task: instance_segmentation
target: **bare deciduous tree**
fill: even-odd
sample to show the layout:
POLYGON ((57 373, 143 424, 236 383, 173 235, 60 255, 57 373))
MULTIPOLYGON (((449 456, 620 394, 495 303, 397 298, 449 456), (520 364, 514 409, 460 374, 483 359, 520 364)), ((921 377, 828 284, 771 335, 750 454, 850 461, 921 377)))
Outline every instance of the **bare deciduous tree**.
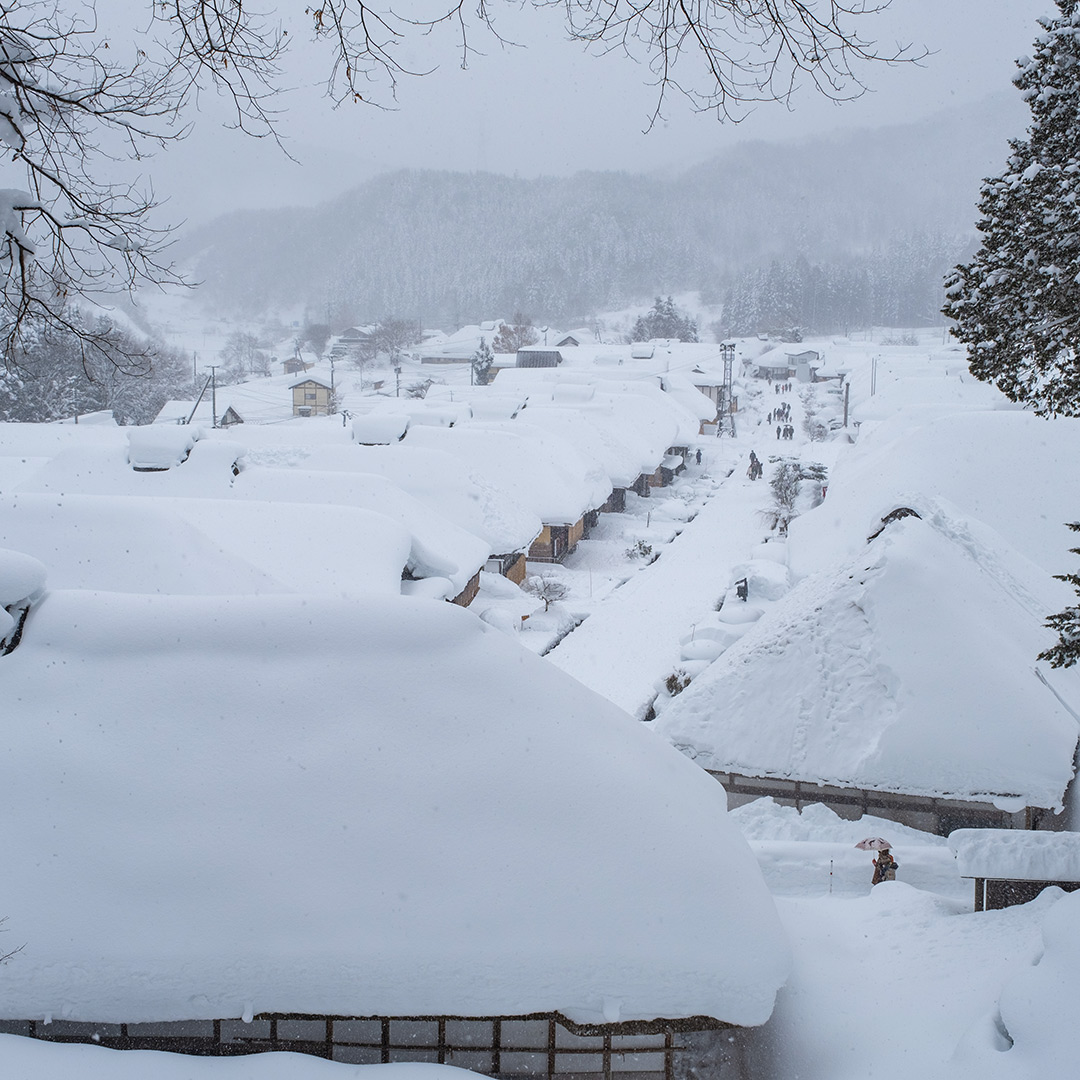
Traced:
POLYGON ((563 600, 569 594, 566 585, 552 577, 541 575, 526 577, 521 586, 522 590, 544 602, 545 613, 549 610, 551 603, 563 600))
MULTIPOLYGON (((63 6, 63 0, 0 0, 0 143, 9 149, 8 169, 21 175, 0 190, 0 344, 9 367, 21 335, 31 327, 53 327, 80 334, 93 351, 96 341, 86 325, 75 325, 67 315, 72 298, 179 280, 162 252, 171 230, 156 222, 154 190, 134 176, 128 183, 110 180, 124 160, 134 168, 151 152, 184 135, 188 108, 202 91, 213 89, 231 102, 233 126, 253 136, 275 138, 274 101, 283 88, 282 57, 288 30, 243 0, 150 0, 139 48, 124 46, 99 27, 92 3, 63 6)), ((889 0, 711 0, 689 5, 680 0, 527 0, 534 9, 558 9, 570 38, 602 52, 620 51, 648 65, 657 91, 655 121, 672 91, 687 97, 692 107, 736 120, 756 101, 786 100, 803 80, 834 99, 857 96, 863 88, 858 69, 864 61, 914 61, 922 56, 901 46, 882 50, 857 32, 859 20, 884 8, 889 0)), ((412 0, 401 6, 371 6, 363 0, 315 0, 306 10, 313 34, 329 48, 327 86, 331 98, 385 104, 402 76, 425 74, 403 60, 406 45, 440 28, 451 28, 463 66, 473 57, 472 35, 477 29, 500 38, 495 6, 486 1, 448 0, 433 12, 412 0)))

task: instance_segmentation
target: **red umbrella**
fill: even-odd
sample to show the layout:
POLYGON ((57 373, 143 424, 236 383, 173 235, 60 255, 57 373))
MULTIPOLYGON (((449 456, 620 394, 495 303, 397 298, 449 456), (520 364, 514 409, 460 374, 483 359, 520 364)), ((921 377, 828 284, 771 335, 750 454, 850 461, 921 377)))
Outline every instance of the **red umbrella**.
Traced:
POLYGON ((887 850, 891 849, 892 844, 884 838, 878 837, 871 837, 862 840, 855 845, 856 849, 875 851, 887 850))

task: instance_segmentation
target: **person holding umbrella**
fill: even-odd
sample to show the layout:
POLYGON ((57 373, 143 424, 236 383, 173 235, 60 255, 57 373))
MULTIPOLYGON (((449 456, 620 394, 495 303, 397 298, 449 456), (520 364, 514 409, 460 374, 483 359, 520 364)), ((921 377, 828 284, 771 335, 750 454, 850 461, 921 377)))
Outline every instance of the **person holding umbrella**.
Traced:
POLYGON ((878 857, 873 861, 874 869, 872 880, 872 886, 884 881, 895 881, 898 865, 891 855, 891 843, 882 837, 872 837, 862 840, 854 846, 858 849, 878 852, 878 857))

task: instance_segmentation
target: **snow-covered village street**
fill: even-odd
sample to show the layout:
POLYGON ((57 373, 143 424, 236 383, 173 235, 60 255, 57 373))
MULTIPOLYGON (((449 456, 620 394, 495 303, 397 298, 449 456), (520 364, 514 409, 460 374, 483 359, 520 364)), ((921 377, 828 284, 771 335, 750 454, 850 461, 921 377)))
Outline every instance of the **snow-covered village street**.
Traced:
MULTIPOLYGON (((590 1024, 707 1015, 733 1023, 732 1036, 661 1065, 645 1034, 609 1035, 610 1067, 582 1055, 555 1073, 791 1080, 1023 1077, 1068 1072, 1076 1050, 1080 897, 1052 887, 1024 905, 980 912, 945 834, 973 823, 1008 825, 1034 813, 1060 823, 1078 733, 1076 672, 1035 664, 1045 614, 1066 604, 1067 533, 1080 459, 1080 422, 1032 418, 971 377, 939 331, 904 346, 841 338, 808 342, 824 379, 776 391, 759 366, 784 348, 751 339, 737 343, 735 434, 717 431, 703 373, 719 366, 715 347, 662 344, 650 359, 610 364, 619 347, 568 348, 560 368, 504 369, 491 387, 469 387, 467 369, 444 367, 424 400, 351 393, 348 416, 230 426, 0 425, 0 542, 5 606, 22 634, 2 661, 6 697, 38 725, 8 730, 4 815, 14 822, 3 911, 14 954, 0 972, 0 1067, 10 1077, 365 1077, 387 1053, 395 1075, 482 1064, 471 1049, 374 1047, 332 1020, 332 1063, 289 1052, 287 1028, 323 1016, 568 1016, 586 1042, 590 1024), (113 1048, 120 1031, 198 1032, 206 1021, 271 1053, 215 1060, 113 1048), (608 498, 614 476, 626 488, 560 560, 516 563, 514 555, 608 498), (897 879, 871 888, 871 855, 854 847, 867 836, 890 837, 897 879), (665 483, 633 489, 651 454, 671 467, 665 483), (105 1047, 47 1045, 96 1030, 105 1047), (618 1038, 645 1041, 616 1069, 618 1038), (784 407, 792 437, 777 439, 775 412, 784 407)), ((521 1076, 547 1072, 518 1052, 521 1076)))

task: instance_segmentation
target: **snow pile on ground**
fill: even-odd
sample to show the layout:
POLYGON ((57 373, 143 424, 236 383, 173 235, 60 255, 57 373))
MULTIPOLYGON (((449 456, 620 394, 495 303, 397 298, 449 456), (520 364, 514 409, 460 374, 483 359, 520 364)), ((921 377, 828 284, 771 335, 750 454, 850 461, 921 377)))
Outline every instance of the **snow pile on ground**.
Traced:
POLYGON ((42 590, 46 580, 47 572, 44 565, 38 560, 19 551, 0 548, 0 607, 8 607, 30 598, 42 590))
MULTIPOLYGON (((972 913, 971 902, 946 898, 899 880, 870 888, 868 866, 864 895, 779 899, 780 914, 796 945, 796 964, 790 981, 779 996, 773 1019, 754 1036, 749 1074, 815 1080, 901 1080, 922 1077, 980 1080, 990 1073, 949 1068, 966 1033, 976 1025, 985 1030, 1005 984, 1030 966, 1040 953, 1041 921, 1061 895, 1056 889, 1030 904, 1000 911, 972 913)), ((1002 1073, 1014 1080, 1042 1075, 1019 1066, 1002 1073)), ((1050 1006, 1050 1015, 1062 1021, 1062 999, 1050 1006)))
POLYGON ((452 604, 401 599, 343 603, 309 597, 163 597, 55 590, 32 613, 21 646, 2 660, 5 699, 13 706, 0 757, 0 816, 20 824, 7 837, 4 912, 23 951, 6 966, 0 985, 0 1016, 125 1021, 235 1017, 265 1010, 364 1015, 510 1014, 555 1009, 585 1021, 707 1014, 744 1025, 764 1022, 787 972, 787 950, 754 858, 725 812, 724 789, 644 727, 452 604))
POLYGON ((45 567, 40 561, 22 552, 0 547, 0 655, 10 645, 19 620, 23 615, 25 606, 38 597, 44 588, 46 577, 45 567))
POLYGON ((962 829, 953 831, 948 838, 949 847, 956 855, 959 873, 966 877, 1018 879, 1033 881, 1080 881, 1080 833, 1069 832, 1055 833, 992 829, 962 829))
POLYGON ((95 1046, 53 1044, 11 1035, 0 1035, 0 1073, 8 1080, 474 1080, 475 1074, 451 1066, 417 1063, 359 1066, 327 1061, 305 1054, 277 1052, 215 1058, 136 1050, 119 1051, 95 1046))
MULTIPOLYGON (((792 806, 782 806, 769 796, 751 801, 730 811, 730 816, 748 840, 833 842, 853 845, 867 837, 880 834, 897 845, 902 844, 946 847, 947 839, 898 823, 867 814, 853 821, 842 818, 823 804, 811 804, 799 810, 792 806)), ((867 855, 863 852, 860 857, 865 860, 867 855)))
POLYGON ((1080 894, 1063 895, 1056 889, 1045 891, 1039 899, 1025 908, 1043 909, 1050 905, 1041 924, 1042 948, 1025 968, 1018 968, 1006 982, 995 1009, 987 1012, 971 1029, 941 1076, 943 1080, 1001 1080, 1032 1077, 1066 1076, 1077 1067, 1077 1042, 1074 1005, 1080 998, 1080 894))

